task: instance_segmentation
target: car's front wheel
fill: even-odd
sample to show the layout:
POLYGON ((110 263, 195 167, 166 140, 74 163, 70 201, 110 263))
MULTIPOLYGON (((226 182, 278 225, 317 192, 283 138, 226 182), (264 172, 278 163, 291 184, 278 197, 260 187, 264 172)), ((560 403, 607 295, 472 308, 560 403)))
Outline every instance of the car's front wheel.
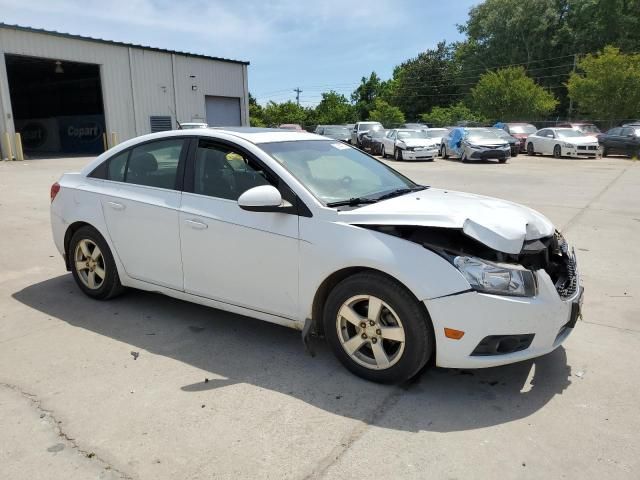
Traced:
POLYGON ((533 156, 535 155, 535 151, 532 143, 530 141, 527 145, 527 153, 529 156, 533 156))
POLYGON ((400 383, 413 377, 426 363, 433 353, 435 342, 430 321, 424 308, 406 288, 388 277, 374 272, 357 274, 342 281, 330 293, 324 308, 324 332, 329 344, 337 357, 351 372, 368 380, 384 383, 400 383))
POLYGON ((388 158, 387 157, 385 150, 385 148, 383 144, 381 147, 381 157, 384 159, 388 158))
POLYGON ((95 299, 105 300, 120 294, 124 289, 121 284, 113 256, 106 242, 97 230, 89 226, 84 226, 77 230, 72 236, 67 253, 69 260, 73 277, 81 290, 87 295, 95 299))
POLYGON ((553 156, 558 159, 562 157, 562 153, 561 146, 559 145, 555 145, 553 152, 553 156))
POLYGON ((394 152, 394 158, 396 161, 400 161, 403 159, 402 155, 402 151, 400 148, 396 148, 394 152))

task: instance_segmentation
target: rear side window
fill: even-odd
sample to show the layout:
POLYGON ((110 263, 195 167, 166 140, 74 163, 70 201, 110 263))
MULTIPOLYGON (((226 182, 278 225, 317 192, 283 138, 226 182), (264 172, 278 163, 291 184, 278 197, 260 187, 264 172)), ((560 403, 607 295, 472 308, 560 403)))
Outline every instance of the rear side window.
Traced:
POLYGON ((609 129, 608 135, 613 135, 615 136, 620 135, 621 129, 619 128, 614 128, 610 130, 609 129))
POLYGON ((129 155, 129 151, 125 151, 111 158, 108 162, 106 179, 114 181, 118 181, 122 182, 125 178, 125 172, 127 161, 129 155))
POLYGON ((147 143, 139 146, 132 149, 128 161, 124 181, 127 183, 170 189, 175 189, 178 166, 184 145, 184 139, 168 139, 147 143))

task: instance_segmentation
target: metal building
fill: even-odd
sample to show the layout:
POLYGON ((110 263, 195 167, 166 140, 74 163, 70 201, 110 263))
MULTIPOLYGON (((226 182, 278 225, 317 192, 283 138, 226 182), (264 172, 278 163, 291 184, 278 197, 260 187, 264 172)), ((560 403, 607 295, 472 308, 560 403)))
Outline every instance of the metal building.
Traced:
POLYGON ((176 122, 206 122, 213 126, 231 126, 248 125, 248 95, 247 62, 173 51, 0 23, 0 127, 2 158, 7 158, 15 149, 16 132, 20 133, 25 154, 45 156, 52 154, 90 154, 103 152, 105 140, 117 142, 148 133, 177 127, 176 122))

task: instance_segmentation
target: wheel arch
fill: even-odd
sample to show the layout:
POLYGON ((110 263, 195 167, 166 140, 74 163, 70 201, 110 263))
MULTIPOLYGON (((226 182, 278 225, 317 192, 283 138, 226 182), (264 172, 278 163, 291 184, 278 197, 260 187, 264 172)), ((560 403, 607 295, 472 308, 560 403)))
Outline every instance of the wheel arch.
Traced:
POLYGON ((73 236, 80 228, 87 227, 93 228, 104 240, 112 251, 117 266, 119 266, 115 254, 107 236, 97 227, 95 225, 83 220, 78 220, 71 223, 67 228, 64 235, 64 251, 65 253, 64 258, 67 271, 71 271, 71 261, 69 255, 68 256, 70 243, 73 236))
MULTIPOLYGON (((354 275, 361 273, 374 273, 383 276, 400 285, 416 300, 428 321, 428 325, 435 337, 434 327, 428 311, 424 303, 419 300, 410 288, 408 288, 405 284, 386 272, 375 268, 360 266, 353 266, 343 268, 332 273, 323 280, 317 289, 313 299, 311 311, 311 332, 318 335, 324 335, 322 317, 324 307, 331 291, 342 281, 354 275)), ((434 345, 434 356, 438 345, 434 345)))

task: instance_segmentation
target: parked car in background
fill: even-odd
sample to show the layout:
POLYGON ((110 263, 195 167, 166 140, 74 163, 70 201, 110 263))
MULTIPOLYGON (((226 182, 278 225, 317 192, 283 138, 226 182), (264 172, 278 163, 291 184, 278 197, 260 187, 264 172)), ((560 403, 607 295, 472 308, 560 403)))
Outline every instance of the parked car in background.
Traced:
POLYGON ((527 123, 512 123, 514 122, 504 123, 500 122, 493 126, 501 128, 511 135, 519 140, 520 148, 520 152, 526 152, 526 140, 528 136, 534 133, 538 130, 534 125, 527 123))
POLYGON ((362 148, 361 137, 367 132, 372 129, 376 129, 383 130, 384 128, 380 122, 366 121, 362 122, 357 122, 354 126, 351 132, 351 144, 359 148, 362 148))
POLYGON ((631 157, 636 157, 640 156, 640 124, 636 125, 631 124, 630 126, 616 127, 611 129, 605 133, 598 136, 598 140, 601 147, 603 157, 613 154, 625 155, 631 157))
POLYGON ((398 128, 407 129, 416 129, 420 130, 421 129, 425 129, 429 128, 428 125, 421 123, 406 123, 402 125, 398 128))
MULTIPOLYGON (((481 368, 507 364, 545 355, 559 347, 576 327, 583 296, 574 251, 546 217, 530 208, 494 198, 422 186, 355 148, 318 135, 241 127, 187 132, 176 130, 137 137, 115 146, 86 165, 80 172, 64 174, 51 188, 51 223, 55 245, 81 292, 95 300, 109 300, 128 287, 149 291, 297 329, 306 341, 310 333, 322 333, 337 358, 354 374, 376 382, 403 382, 417 374, 429 362, 447 368, 481 368)), ((241 351, 229 349, 216 354, 242 355, 241 351)), ((117 309, 128 309, 125 301, 117 309)), ((277 353, 278 345, 268 344, 277 353)))
POLYGON ((374 128, 364 133, 361 137, 361 145, 363 150, 368 150, 375 155, 380 154, 381 150, 382 143, 382 139, 386 136, 389 130, 383 129, 374 128))
POLYGON ((438 144, 433 139, 429 138, 424 130, 400 129, 391 129, 382 140, 382 147, 381 154, 384 159, 391 154, 395 160, 434 160, 438 153, 438 144))
POLYGON ((511 150, 511 156, 514 157, 518 155, 520 151, 520 141, 516 138, 511 135, 503 129, 491 127, 495 131, 498 136, 502 138, 508 142, 511 150))
POLYGON ((581 158, 589 157, 595 158, 599 151, 599 146, 597 138, 590 134, 585 134, 572 128, 565 127, 559 128, 543 128, 527 138, 527 153, 530 155, 540 154, 545 155, 552 155, 556 158, 566 157, 581 158))
POLYGON ((338 125, 318 125, 315 130, 314 133, 325 136, 332 139, 342 141, 348 143, 350 138, 350 130, 346 126, 338 125))
POLYGON ((449 133, 450 129, 444 128, 428 128, 424 130, 426 134, 427 138, 431 138, 438 147, 439 147, 441 143, 443 137, 449 133))
POLYGON ((209 127, 207 123, 203 122, 185 122, 179 124, 179 129, 192 129, 207 128, 209 127))
POLYGON ((280 129, 298 131, 304 131, 304 130, 300 124, 281 124, 277 127, 280 129))
POLYGON ((442 140, 440 148, 440 154, 443 158, 447 158, 451 157, 458 158, 463 162, 480 161, 492 159, 496 159, 501 163, 506 163, 511 155, 511 148, 508 142, 504 139, 500 137, 494 128, 478 127, 454 127, 442 140))
POLYGON ((570 128, 583 134, 587 135, 596 136, 601 133, 600 129, 592 123, 584 122, 567 122, 556 125, 557 128, 570 128))

